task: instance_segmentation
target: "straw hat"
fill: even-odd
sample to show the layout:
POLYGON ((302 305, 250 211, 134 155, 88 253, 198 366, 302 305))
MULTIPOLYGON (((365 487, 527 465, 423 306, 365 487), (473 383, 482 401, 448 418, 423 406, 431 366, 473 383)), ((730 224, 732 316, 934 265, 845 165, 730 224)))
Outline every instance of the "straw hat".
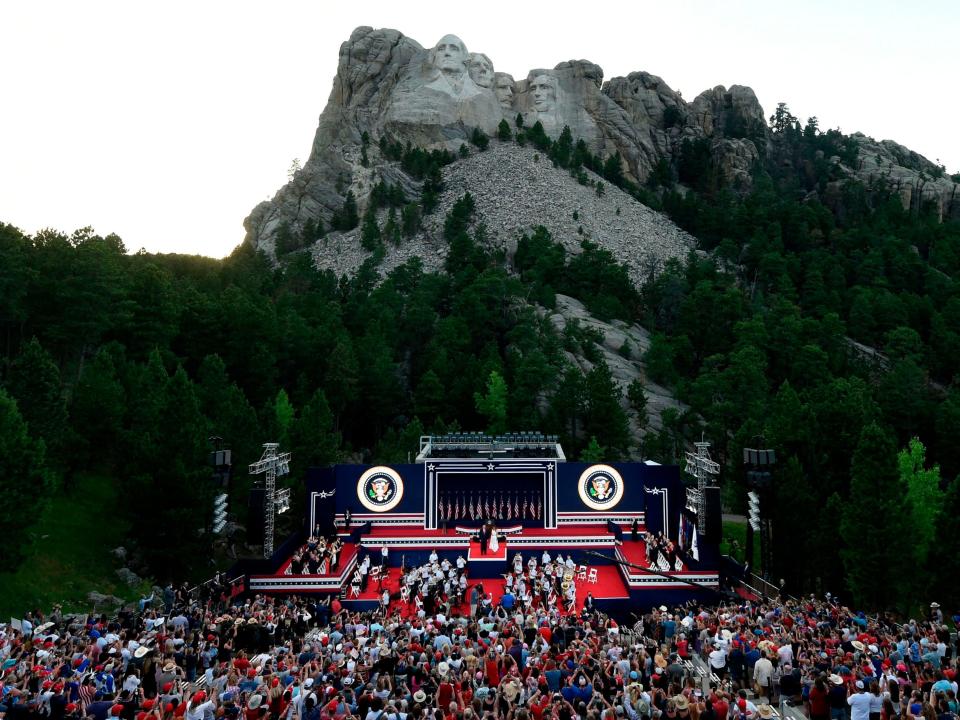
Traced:
POLYGON ((841 676, 837 674, 831 674, 828 678, 831 684, 838 685, 843 684, 843 680, 841 676))
POLYGON ((761 704, 758 708, 758 716, 764 720, 771 720, 774 716, 774 710, 770 705, 766 704, 761 704))
POLYGON ((676 708, 679 711, 687 710, 689 706, 687 697, 683 695, 678 695, 673 698, 673 701, 676 708))

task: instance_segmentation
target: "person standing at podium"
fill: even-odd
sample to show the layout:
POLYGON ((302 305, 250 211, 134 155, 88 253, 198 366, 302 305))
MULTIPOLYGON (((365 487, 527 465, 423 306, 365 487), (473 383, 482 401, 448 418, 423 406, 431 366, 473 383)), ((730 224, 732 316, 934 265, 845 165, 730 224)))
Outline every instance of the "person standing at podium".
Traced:
POLYGON ((485 524, 481 526, 479 533, 479 537, 480 549, 481 555, 486 555, 487 551, 488 542, 489 538, 487 525, 485 524))

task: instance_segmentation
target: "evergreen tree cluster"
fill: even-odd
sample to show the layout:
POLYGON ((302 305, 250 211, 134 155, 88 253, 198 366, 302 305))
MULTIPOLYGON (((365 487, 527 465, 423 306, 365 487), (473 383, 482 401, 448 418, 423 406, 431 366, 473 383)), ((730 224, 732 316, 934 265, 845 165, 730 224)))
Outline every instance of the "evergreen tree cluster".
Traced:
MULTIPOLYGON (((602 364, 588 375, 568 366, 560 337, 525 301, 524 283, 510 273, 501 254, 487 251, 482 226, 473 227, 473 198, 458 200, 444 224, 452 248, 447 273, 426 274, 415 259, 380 281, 372 261, 350 279, 315 270, 307 254, 292 255, 283 269, 273 269, 265 257, 244 245, 223 261, 176 255, 127 254, 119 237, 99 237, 86 230, 68 236, 48 230, 31 237, 8 225, 0 226, 0 302, 0 336, 4 341, 0 372, 0 520, 8 529, 2 550, 14 563, 33 516, 22 512, 25 499, 38 511, 47 492, 66 492, 76 474, 91 471, 117 478, 117 504, 104 510, 131 522, 131 544, 157 579, 209 570, 211 484, 207 438, 219 435, 233 451, 236 474, 231 505, 237 518, 252 480, 241 470, 259 457, 262 441, 275 440, 294 453, 292 486, 300 482, 305 468, 351 455, 375 462, 404 461, 422 432, 445 432, 461 428, 539 427, 562 434, 569 454, 577 456, 591 433, 603 438, 612 458, 630 449, 618 388, 602 364), (560 377, 578 390, 574 398, 560 392, 560 377)), ((390 209, 407 206, 402 195, 387 186, 376 191, 390 209)))

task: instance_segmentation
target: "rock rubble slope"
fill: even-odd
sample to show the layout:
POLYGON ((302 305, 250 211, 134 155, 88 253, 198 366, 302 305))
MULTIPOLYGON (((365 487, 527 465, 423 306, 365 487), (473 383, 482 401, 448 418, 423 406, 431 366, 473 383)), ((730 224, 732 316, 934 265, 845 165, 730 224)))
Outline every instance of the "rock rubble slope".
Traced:
MULTIPOLYGON (((399 247, 389 246, 380 270, 385 273, 414 257, 421 257, 426 270, 440 270, 446 257, 447 245, 442 236, 443 220, 454 203, 468 191, 476 204, 476 222, 486 225, 488 243, 512 256, 520 235, 542 224, 569 253, 579 253, 584 240, 595 242, 628 266, 632 279, 637 283, 670 258, 685 256, 694 246, 693 238, 660 213, 651 210, 627 194, 589 172, 590 183, 582 186, 567 171, 557 168, 533 148, 495 142, 483 153, 474 149, 471 155, 444 168, 444 189, 436 210, 425 218, 423 230, 414 238, 403 241, 399 247), (595 184, 598 180, 604 185, 603 194, 598 196, 595 184)), ((315 245, 312 252, 317 265, 338 275, 352 274, 371 253, 360 248, 358 229, 347 233, 335 233, 315 245)))

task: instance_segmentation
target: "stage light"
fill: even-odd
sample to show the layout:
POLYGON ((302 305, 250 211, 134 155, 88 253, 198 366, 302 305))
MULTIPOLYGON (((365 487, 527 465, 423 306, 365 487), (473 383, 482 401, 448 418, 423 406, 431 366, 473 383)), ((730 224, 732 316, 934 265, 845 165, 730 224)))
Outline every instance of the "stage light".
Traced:
POLYGON ((226 524, 228 508, 228 495, 225 493, 220 493, 214 499, 213 514, 212 533, 217 534, 222 533, 226 524))

